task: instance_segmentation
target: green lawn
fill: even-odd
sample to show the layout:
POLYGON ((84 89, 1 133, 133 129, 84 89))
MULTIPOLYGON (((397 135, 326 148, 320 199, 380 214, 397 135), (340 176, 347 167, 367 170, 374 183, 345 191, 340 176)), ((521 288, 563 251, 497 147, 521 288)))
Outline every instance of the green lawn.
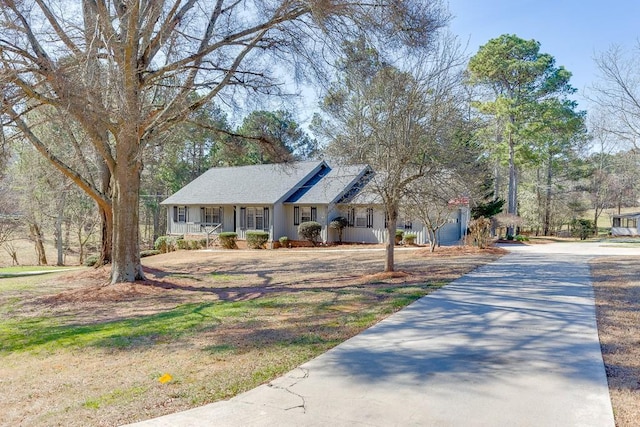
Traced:
MULTIPOLYGON (((118 320, 85 324, 79 324, 70 319, 58 316, 52 317, 41 316, 24 318, 0 317, 0 353, 50 351, 62 348, 76 348, 93 347, 119 349, 133 348, 177 339, 186 334, 193 334, 206 329, 211 329, 234 318, 250 319, 260 317, 266 309, 277 311, 296 309, 307 304, 297 296, 283 295, 253 300, 229 302, 224 301, 182 304, 171 310, 144 316, 139 316, 118 320)), ((391 312, 403 307, 440 286, 440 284, 426 284, 402 289, 382 289, 375 292, 381 297, 386 296, 387 302, 378 307, 350 314, 340 320, 341 325, 332 326, 366 327, 373 323, 382 311, 391 312)), ((354 288, 345 291, 345 295, 358 299, 363 297, 361 289, 354 288)), ((320 308, 319 312, 332 310, 328 305, 320 308)), ((303 337, 304 344, 308 344, 309 337, 303 337)))

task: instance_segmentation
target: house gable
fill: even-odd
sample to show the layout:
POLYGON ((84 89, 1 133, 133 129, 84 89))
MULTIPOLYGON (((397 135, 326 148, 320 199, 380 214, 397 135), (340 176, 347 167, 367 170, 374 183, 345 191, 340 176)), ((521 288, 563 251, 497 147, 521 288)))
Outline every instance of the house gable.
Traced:
POLYGON ((322 169, 319 173, 304 184, 283 202, 287 204, 314 205, 327 205, 336 204, 345 197, 345 194, 350 194, 355 191, 357 193, 368 180, 368 176, 373 173, 368 165, 364 165, 331 167, 327 165, 327 167, 322 169))

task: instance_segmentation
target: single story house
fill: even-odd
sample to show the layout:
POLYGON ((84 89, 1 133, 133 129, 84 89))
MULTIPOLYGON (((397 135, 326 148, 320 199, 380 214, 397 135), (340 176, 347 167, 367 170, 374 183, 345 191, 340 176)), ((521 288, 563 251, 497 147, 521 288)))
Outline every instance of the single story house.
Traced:
POLYGON ((616 214, 611 215, 612 220, 612 224, 611 233, 612 236, 640 236, 640 229, 638 228, 640 223, 640 212, 636 213, 616 214))
MULTIPOLYGON (((237 232, 239 240, 245 240, 247 230, 263 230, 269 232, 269 241, 276 241, 285 235, 294 241, 298 239, 297 227, 301 222, 316 221, 322 225, 321 240, 326 243, 337 242, 338 232, 329 227, 330 222, 338 216, 348 218, 349 226, 343 230, 343 242, 382 243, 386 240, 384 210, 369 197, 362 197, 362 190, 375 172, 368 165, 342 166, 331 167, 326 161, 308 161, 283 164, 266 164, 235 167, 212 168, 160 203, 167 207, 168 222, 167 231, 168 235, 203 234, 215 229, 215 233, 225 231, 237 232)), ((445 243, 459 242, 466 230, 469 217, 468 207, 460 206, 453 211, 448 223, 440 231, 440 242, 445 243)), ((404 217, 398 223, 398 228, 416 234, 416 243, 423 244, 428 242, 426 230, 418 220, 404 217)))

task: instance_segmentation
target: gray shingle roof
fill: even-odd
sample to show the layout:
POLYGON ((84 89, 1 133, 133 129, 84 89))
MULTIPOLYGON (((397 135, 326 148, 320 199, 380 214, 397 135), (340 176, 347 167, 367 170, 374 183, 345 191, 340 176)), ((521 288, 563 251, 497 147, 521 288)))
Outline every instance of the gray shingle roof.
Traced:
POLYGON ((371 169, 364 165, 330 167, 323 161, 270 165, 257 165, 238 167, 212 168, 165 200, 160 204, 167 205, 184 205, 273 204, 284 200, 285 203, 308 204, 328 204, 337 202, 345 196, 350 198, 354 195, 348 193, 354 186, 371 169))
POLYGON ((327 165, 322 161, 313 161, 288 164, 275 164, 217 168, 210 169, 161 203, 165 205, 207 205, 244 204, 273 204, 288 196, 318 171, 322 165, 327 165))
POLYGON ((315 184, 297 198, 295 194, 284 202, 286 203, 309 204, 328 204, 337 202, 353 185, 359 179, 370 169, 365 165, 355 165, 353 166, 337 166, 333 167, 315 184))
POLYGON ((629 213, 613 214, 611 215, 615 217, 626 218, 631 218, 640 216, 640 212, 633 212, 629 213))

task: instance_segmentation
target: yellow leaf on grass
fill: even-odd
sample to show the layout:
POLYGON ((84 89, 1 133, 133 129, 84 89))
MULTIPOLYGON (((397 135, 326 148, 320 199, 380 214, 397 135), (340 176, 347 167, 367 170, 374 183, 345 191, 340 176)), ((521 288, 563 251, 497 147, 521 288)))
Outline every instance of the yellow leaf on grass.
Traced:
POLYGON ((171 381, 172 380, 172 376, 170 374, 166 373, 159 378, 159 382, 163 384, 164 384, 171 381))

